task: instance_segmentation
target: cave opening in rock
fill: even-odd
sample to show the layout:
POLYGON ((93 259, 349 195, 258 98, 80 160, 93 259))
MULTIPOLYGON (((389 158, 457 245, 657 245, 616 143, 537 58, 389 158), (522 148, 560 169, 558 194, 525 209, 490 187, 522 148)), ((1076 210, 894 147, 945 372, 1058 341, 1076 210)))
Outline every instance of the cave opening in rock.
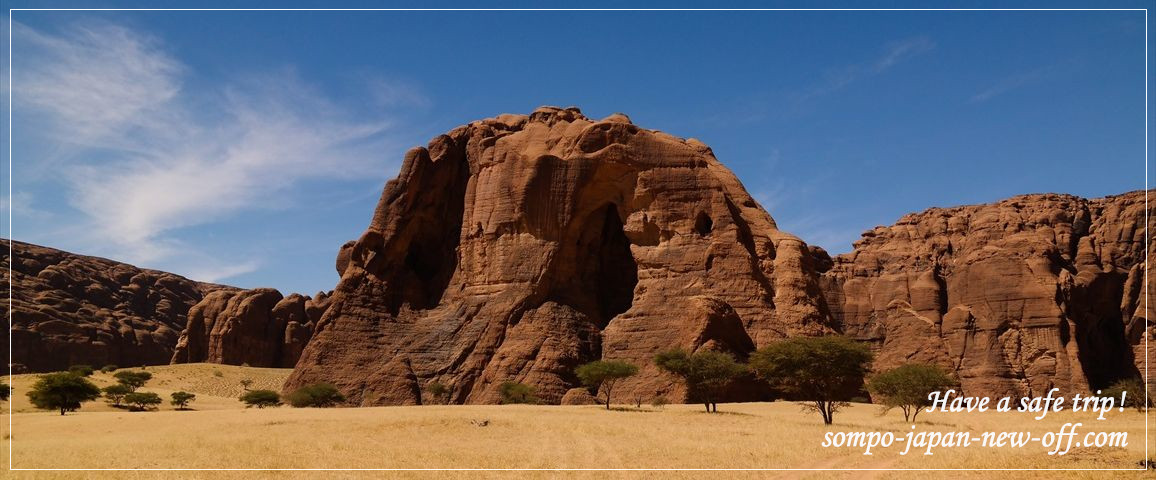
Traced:
POLYGON ((449 154, 437 162, 423 167, 422 185, 430 185, 419 189, 409 201, 420 205, 420 210, 410 221, 400 224, 399 230, 393 234, 398 241, 378 246, 374 256, 382 258, 375 266, 371 260, 367 269, 382 279, 387 285, 384 301, 385 311, 396 316, 404 304, 415 310, 433 309, 438 306, 456 271, 459 259, 458 249, 462 230, 466 188, 469 178, 468 163, 464 161, 464 154, 449 154))
POLYGON ((623 223, 614 204, 607 204, 592 215, 579 239, 577 257, 577 279, 580 283, 580 287, 597 311, 599 327, 603 327, 614 317, 628 310, 632 303, 634 289, 638 280, 637 265, 631 253, 629 240, 625 235, 623 223))
POLYGON ((1119 307, 1123 297, 1123 286, 1127 276, 1117 273, 1103 273, 1095 277, 1091 282, 1073 288, 1068 303, 1076 332, 1068 335, 1075 338, 1078 348, 1078 357, 1090 389, 1095 390, 1107 388, 1118 380, 1135 377, 1140 374, 1134 362, 1133 352, 1125 334, 1123 315, 1119 307))
POLYGON ((695 222, 695 231, 701 236, 708 236, 713 228, 713 222, 709 215, 704 212, 700 212, 697 216, 695 222))
POLYGON ((456 249, 457 243, 447 236, 431 238, 428 244, 416 243, 410 247, 405 258, 405 265, 419 281, 410 283, 416 290, 408 299, 414 308, 433 308, 439 303, 456 267, 456 256, 450 253, 456 249))

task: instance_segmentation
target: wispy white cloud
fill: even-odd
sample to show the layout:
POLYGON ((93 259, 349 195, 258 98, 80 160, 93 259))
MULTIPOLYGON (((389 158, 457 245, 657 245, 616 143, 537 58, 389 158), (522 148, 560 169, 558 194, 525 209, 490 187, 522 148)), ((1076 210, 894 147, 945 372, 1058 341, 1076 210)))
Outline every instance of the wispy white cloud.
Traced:
MULTIPOLYGON (((182 242, 175 230, 222 220, 253 209, 274 208, 291 201, 292 190, 307 181, 329 179, 354 179, 384 175, 390 123, 386 118, 363 119, 311 87, 290 70, 232 78, 213 91, 192 91, 185 86, 191 69, 170 54, 158 38, 105 22, 74 25, 61 34, 50 34, 17 23, 13 29, 16 52, 13 91, 17 111, 40 118, 49 128, 37 136, 65 151, 62 169, 69 203, 87 218, 86 239, 119 259, 131 262, 187 265, 189 275, 202 280, 217 280, 256 269, 260 262, 219 260, 182 242)), ((412 87, 398 87, 394 102, 417 95, 412 87)), ((382 80, 376 90, 387 91, 388 83, 382 80)))
POLYGON ((823 79, 814 86, 795 95, 795 101, 802 101, 836 92, 859 80, 882 74, 893 67, 934 49, 937 45, 929 37, 919 36, 891 42, 883 46, 882 52, 877 56, 867 61, 843 66, 828 70, 823 79))
POLYGON ((15 216, 42 218, 50 217, 52 212, 40 208, 34 205, 34 197, 30 192, 22 191, 13 191, 10 199, 6 196, 0 199, 0 209, 6 216, 10 213, 15 216))
POLYGON ((969 100, 973 103, 985 102, 995 97, 1042 80, 1054 69, 1047 67, 1015 74, 1002 79, 973 95, 969 100))
POLYGON ((257 270, 261 265, 257 260, 249 260, 238 263, 222 264, 213 259, 210 259, 210 264, 194 265, 184 272, 187 277, 206 282, 219 282, 225 279, 252 272, 257 270))
POLYGON ((936 45, 931 39, 925 36, 919 36, 889 43, 884 48, 885 52, 881 57, 877 59, 871 69, 872 73, 881 73, 900 63, 916 56, 930 51, 934 49, 936 45))
POLYGON ((403 80, 385 77, 378 75, 368 75, 364 79, 370 97, 378 106, 391 107, 403 106, 408 107, 428 107, 432 102, 421 89, 412 83, 403 80))
POLYGON ((21 43, 19 51, 21 59, 27 58, 32 61, 20 62, 14 72, 19 89, 14 92, 17 107, 27 106, 34 110, 52 115, 67 129, 69 142, 80 144, 95 142, 104 147, 110 138, 122 136, 125 131, 154 125, 143 121, 164 120, 166 124, 173 121, 163 113, 180 90, 182 66, 159 49, 157 39, 136 34, 122 27, 109 24, 76 25, 66 37, 51 36, 17 23, 13 25, 14 40, 21 43))
MULTIPOLYGON (((858 221, 847 217, 832 198, 828 190, 833 176, 838 174, 832 170, 813 170, 806 179, 793 181, 780 177, 763 176, 750 191, 752 195, 774 219, 779 229, 797 236, 808 244, 822 247, 833 255, 851 251, 851 244, 860 237, 863 227, 857 226, 858 221)), ((764 161, 762 170, 770 172, 779 171, 782 164, 790 164, 792 159, 785 159, 779 148, 772 148, 764 161)))

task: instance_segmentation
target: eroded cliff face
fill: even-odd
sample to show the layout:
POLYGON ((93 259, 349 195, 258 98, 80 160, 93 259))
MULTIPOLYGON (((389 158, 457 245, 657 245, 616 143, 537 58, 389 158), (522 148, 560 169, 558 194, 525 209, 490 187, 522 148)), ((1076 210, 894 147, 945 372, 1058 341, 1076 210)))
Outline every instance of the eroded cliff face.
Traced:
MULTIPOLYGON (((2 248, 0 268, 5 293, 11 288, 12 350, 14 372, 43 372, 67 369, 70 365, 85 364, 100 367, 109 363, 125 367, 167 363, 186 320, 186 312, 208 292, 229 291, 231 287, 197 282, 169 273, 144 269, 97 257, 86 256, 12 240, 12 258, 6 248, 2 248), (9 278, 9 264, 13 272, 9 278)), ((8 335, 0 335, 0 351, 8 351, 8 335)), ((0 303, 0 314, 8 319, 9 303, 4 301, 0 303)))
POLYGON ((283 297, 279 291, 268 287, 248 290, 232 290, 212 292, 189 310, 186 324, 172 354, 171 363, 193 363, 202 362, 259 367, 290 368, 296 364, 301 353, 312 336, 315 325, 329 304, 328 295, 320 292, 311 298, 294 293, 283 297))
POLYGON ((1120 378, 1137 375, 1137 361, 1142 366, 1144 335, 1151 335, 1152 309, 1143 310, 1144 253, 1154 249, 1144 238, 1144 191, 1092 200, 1066 195, 1047 194, 1018 196, 995 204, 931 209, 904 217, 891 227, 879 227, 864 234, 851 253, 837 257, 822 277, 823 291, 838 330, 874 344, 877 350, 876 370, 912 361, 937 363, 957 373, 966 394, 991 396, 1041 394, 1056 386, 1067 392, 1097 390, 1120 378))
POLYGON ((682 395, 681 386, 656 370, 651 359, 656 352, 675 347, 720 349, 743 358, 758 345, 792 335, 814 335, 832 332, 810 251, 801 240, 781 231, 704 144, 637 127, 621 114, 595 122, 574 109, 544 107, 529 115, 505 115, 462 126, 408 153, 397 179, 388 182, 367 232, 342 248, 337 261, 342 279, 285 389, 323 380, 337 385, 355 405, 422 403, 421 390, 433 380, 454 387, 450 400, 457 403, 496 403, 500 383, 509 380, 533 384, 544 401, 557 404, 569 389, 580 385, 572 372, 577 365, 600 358, 629 360, 642 367, 640 374, 615 388, 618 396, 682 395))

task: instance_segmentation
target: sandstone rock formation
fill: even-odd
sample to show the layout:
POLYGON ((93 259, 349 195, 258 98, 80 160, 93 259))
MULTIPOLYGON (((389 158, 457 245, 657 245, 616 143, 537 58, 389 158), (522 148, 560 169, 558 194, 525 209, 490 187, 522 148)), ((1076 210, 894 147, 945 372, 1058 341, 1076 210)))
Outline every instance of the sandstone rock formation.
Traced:
MULTIPOLYGON (((232 287, 197 282, 169 273, 144 269, 101 258, 80 255, 12 240, 13 254, 10 258, 6 247, 0 255, 4 290, 12 293, 12 350, 14 371, 44 372, 65 369, 74 364, 134 366, 167 363, 190 308, 207 293, 217 291, 228 292, 232 287)), ((8 335, 1 335, 0 351, 8 351, 8 335)), ((0 301, 0 311, 7 319, 10 304, 0 301)))
POLYGON ((302 351, 312 336, 314 326, 329 305, 328 295, 320 292, 311 299, 295 293, 284 297, 275 289, 260 288, 249 290, 232 290, 212 292, 189 310, 187 323, 179 338, 170 363, 191 363, 202 362, 259 367, 289 368, 296 364, 302 351))
POLYGON ((791 335, 812 335, 832 332, 811 250, 799 239, 781 231, 705 144, 634 126, 623 114, 594 122, 573 108, 542 107, 529 115, 504 115, 459 127, 408 153, 397 179, 388 183, 367 231, 357 240, 342 247, 336 263, 342 279, 285 389, 323 380, 337 385, 355 405, 421 403, 420 386, 435 381, 454 387, 453 403, 496 403, 498 386, 507 379, 532 384, 542 400, 554 404, 579 384, 572 371, 577 365, 600 358, 629 360, 642 367, 639 375, 615 388, 624 397, 682 394, 676 380, 657 371, 650 360, 656 351, 673 347, 716 348, 744 357, 756 346, 791 335))
MULTIPOLYGON (((1143 360, 1142 338, 1152 333, 1152 306, 1145 312, 1142 302, 1145 251, 1154 252, 1144 237, 1144 191, 1097 199, 1051 194, 1025 195, 986 205, 931 209, 901 218, 895 225, 867 231, 851 253, 835 258, 822 278, 823 291, 837 329, 875 344, 877 351, 876 370, 911 361, 938 363, 959 374, 963 390, 970 395, 1008 395, 1041 394, 1056 386, 1066 392, 1097 390, 1120 378, 1135 375, 1143 360)), ((827 263, 824 253, 816 252, 816 263, 827 263)), ((1156 226, 1149 210, 1149 229, 1156 226)))

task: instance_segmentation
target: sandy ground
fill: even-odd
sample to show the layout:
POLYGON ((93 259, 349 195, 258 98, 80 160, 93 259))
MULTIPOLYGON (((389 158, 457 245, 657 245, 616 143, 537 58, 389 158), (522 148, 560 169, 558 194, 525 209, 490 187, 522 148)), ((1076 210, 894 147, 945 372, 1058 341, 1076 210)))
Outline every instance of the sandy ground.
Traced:
MULTIPOLYGON (((851 431, 892 432, 901 437, 913 430, 896 410, 881 417, 877 405, 855 404, 837 415, 833 426, 825 427, 817 415, 802 412, 796 403, 720 404, 720 414, 705 414, 696 405, 672 405, 662 409, 621 407, 609 412, 598 406, 430 406, 322 409, 245 409, 236 399, 242 377, 254 380, 253 388, 276 387, 289 370, 203 365, 149 367, 156 378, 142 390, 160 393, 166 400, 170 391, 185 390, 199 394, 193 411, 175 411, 167 404, 156 412, 126 412, 93 401, 69 416, 33 410, 24 395, 35 376, 14 376, 15 397, 3 407, 14 412, 4 424, 4 450, 15 468, 244 468, 267 469, 328 468, 573 468, 706 468, 883 469, 878 471, 815 471, 565 472, 561 471, 451 472, 320 472, 16 471, 11 478, 318 478, 462 478, 990 478, 1156 478, 1152 473, 1125 471, 1107 472, 983 471, 895 472, 886 469, 917 468, 1139 468, 1145 451, 1144 415, 1132 410, 1112 412, 1105 421, 1087 413, 1059 412, 1039 421, 1020 413, 922 414, 914 431, 972 432, 1030 431, 1036 436, 1059 431, 1065 423, 1081 423, 1079 439, 1091 431, 1127 431, 1127 447, 1074 447, 1064 456, 1049 456, 1039 443, 1020 448, 939 448, 932 455, 902 454, 902 443, 863 456, 861 448, 821 447, 825 434, 851 431)), ((92 380, 101 385, 111 382, 111 376, 99 374, 92 380)))

